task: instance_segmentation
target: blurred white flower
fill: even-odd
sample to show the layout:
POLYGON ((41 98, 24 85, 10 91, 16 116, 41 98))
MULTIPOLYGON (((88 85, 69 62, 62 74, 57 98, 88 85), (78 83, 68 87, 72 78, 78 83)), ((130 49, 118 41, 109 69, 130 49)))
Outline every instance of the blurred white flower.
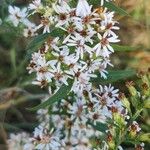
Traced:
POLYGON ((35 144, 35 149, 42 150, 52 150, 50 149, 55 150, 53 149, 58 150, 59 150, 59 149, 61 145, 60 144, 60 136, 59 132, 55 131, 55 133, 53 129, 52 128, 50 132, 48 129, 41 126, 37 126, 39 127, 35 128, 34 133, 33 141, 35 144))
POLYGON ((14 6, 9 6, 8 10, 10 14, 9 16, 9 20, 12 22, 15 27, 17 27, 20 22, 24 23, 24 21, 25 23, 27 19, 26 18, 28 14, 27 13, 27 8, 23 8, 22 10, 19 8, 15 6, 13 7, 14 6))
POLYGON ((90 15, 92 6, 89 5, 87 1, 88 0, 78 0, 78 2, 76 10, 76 15, 81 17, 85 17, 89 15, 90 15))

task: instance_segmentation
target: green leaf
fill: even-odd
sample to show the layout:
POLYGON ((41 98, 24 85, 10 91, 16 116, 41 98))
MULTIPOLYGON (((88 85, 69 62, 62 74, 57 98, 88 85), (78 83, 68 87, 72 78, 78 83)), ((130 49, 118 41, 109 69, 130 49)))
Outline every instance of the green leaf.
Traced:
POLYGON ((108 7, 107 8, 120 14, 121 15, 125 15, 123 16, 129 15, 126 11, 119 7, 114 4, 115 3, 105 1, 104 3, 104 7, 108 7))
POLYGON ((93 123, 89 121, 88 124, 89 124, 95 129, 104 133, 107 129, 108 131, 108 126, 106 124, 99 122, 97 122, 95 126, 93 123))
MULTIPOLYGON (((110 10, 115 11, 115 12, 120 14, 121 15, 129 15, 125 10, 115 5, 114 3, 105 1, 104 3, 104 7, 106 7, 110 10)), ((95 7, 101 6, 100 5, 100 0, 88 0, 88 2, 89 4, 94 6, 95 7)), ((77 5, 77 1, 72 0, 70 3, 70 4, 72 7, 76 7, 77 5)))
POLYGON ((100 75, 99 73, 97 78, 93 78, 91 81, 92 83, 104 85, 110 83, 116 82, 117 81, 126 79, 135 75, 137 73, 133 70, 120 70, 116 71, 108 71, 107 79, 104 79, 100 77, 100 75))
POLYGON ((24 122, 22 123, 16 123, 18 124, 13 123, 11 124, 7 123, 3 123, 4 128, 9 131, 11 132, 14 131, 12 132, 17 131, 22 131, 22 129, 27 129, 31 131, 33 131, 36 126, 38 126, 38 123, 34 123, 26 122, 28 123, 24 122))
POLYGON ((143 142, 147 142, 150 143, 150 133, 144 133, 139 135, 139 140, 143 142))
POLYGON ((14 75, 15 74, 17 69, 16 64, 16 53, 15 49, 12 49, 10 52, 11 62, 14 75))
POLYGON ((118 51, 122 52, 126 51, 124 52, 128 51, 132 51, 137 50, 137 48, 129 46, 119 45, 115 44, 111 44, 112 48, 113 46, 114 51, 118 51))
POLYGON ((50 38, 50 33, 47 33, 39 35, 32 40, 31 43, 29 43, 28 47, 27 45, 27 50, 29 50, 38 49, 45 41, 49 36, 50 38))
POLYGON ((59 28, 57 28, 53 29, 50 33, 47 33, 39 35, 33 39, 29 45, 27 47, 28 55, 27 53, 28 56, 34 51, 39 49, 49 37, 53 37, 51 38, 55 37, 59 37, 62 38, 64 36, 65 32, 64 30, 63 32, 63 30, 59 28))
POLYGON ((68 83, 70 84, 68 86, 64 84, 63 84, 57 92, 51 97, 46 101, 37 106, 36 106, 32 108, 28 108, 28 110, 33 111, 37 111, 38 109, 45 108, 51 105, 56 102, 57 102, 66 97, 69 93, 72 87, 73 81, 74 80, 69 79, 68 83))
POLYGON ((148 99, 144 101, 144 108, 146 108, 150 109, 150 96, 148 99))
MULTIPOLYGON (((121 15, 129 15, 126 11, 119 7, 114 4, 115 3, 105 1, 104 3, 104 7, 106 7, 110 10, 115 11, 115 12, 120 14, 121 15)), ((89 4, 95 6, 95 7, 100 6, 100 0, 89 0, 89 2, 88 0, 89 4)))

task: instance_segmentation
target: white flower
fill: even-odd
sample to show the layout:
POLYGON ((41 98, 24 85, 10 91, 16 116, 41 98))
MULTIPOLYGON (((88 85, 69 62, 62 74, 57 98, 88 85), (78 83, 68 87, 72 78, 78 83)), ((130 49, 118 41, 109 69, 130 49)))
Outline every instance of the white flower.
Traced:
MULTIPOLYGON (((24 146, 24 144, 29 143, 29 135, 27 133, 23 132, 22 133, 16 134, 10 134, 10 138, 7 140, 8 146, 8 150, 23 150, 24 146)), ((30 147, 28 144, 28 150, 33 150, 33 146, 30 142, 30 147)))
POLYGON ((61 117, 63 116, 57 115, 52 115, 51 118, 53 123, 55 127, 59 130, 63 129, 64 125, 65 120, 64 122, 64 118, 61 117))
POLYGON ((107 79, 108 70, 107 72, 105 67, 104 66, 104 65, 100 65, 99 67, 99 71, 102 78, 107 79))
POLYGON ((41 24, 40 24, 36 27, 36 31, 37 30, 41 28, 45 28, 43 30, 43 33, 49 32, 48 33, 50 32, 50 24, 51 26, 54 22, 54 19, 51 15, 50 17, 44 18, 41 19, 41 24))
POLYGON ((106 122, 106 116, 103 114, 102 109, 99 109, 95 108, 94 110, 89 112, 89 118, 91 122, 92 122, 95 126, 97 122, 107 123, 106 122))
MULTIPOLYGON (((115 43, 120 41, 118 38, 118 36, 114 36, 108 37, 107 34, 103 34, 103 36, 101 36, 98 32, 98 37, 100 41, 99 42, 97 45, 96 44, 94 48, 93 48, 95 52, 96 50, 96 56, 99 56, 101 51, 101 50, 105 50, 107 52, 104 52, 109 54, 109 52, 107 51, 114 52, 113 48, 110 46, 110 43, 115 43)), ((108 56, 109 58, 109 55, 108 56)))
POLYGON ((74 120, 78 123, 84 123, 82 124, 86 123, 87 119, 86 112, 85 108, 86 110, 86 104, 84 100, 79 98, 75 101, 77 102, 75 102, 71 105, 69 105, 69 108, 68 113, 72 114, 71 115, 71 120, 72 120, 76 119, 74 120))
POLYGON ((107 12, 105 13, 104 14, 104 19, 101 21, 100 26, 101 24, 101 29, 105 31, 108 35, 116 36, 116 35, 113 30, 119 30, 119 27, 114 24, 118 23, 118 22, 113 20, 114 14, 114 12, 107 12))
POLYGON ((100 65, 101 65, 102 61, 102 58, 98 58, 94 60, 94 58, 93 60, 92 58, 87 61, 87 66, 88 70, 90 73, 94 73, 96 69, 97 70, 98 70, 100 65))
POLYGON ((37 126, 39 127, 35 128, 33 140, 36 146, 35 145, 35 149, 42 150, 50 150, 52 149, 59 150, 60 146, 61 146, 60 141, 60 136, 59 132, 56 131, 54 132, 53 128, 50 132, 48 129, 41 127, 43 126, 37 126))
POLYGON ((24 29, 23 34, 25 37, 32 37, 37 35, 36 30, 34 25, 28 25, 27 28, 24 29))
POLYGON ((81 59, 83 59, 84 53, 87 52, 91 55, 92 55, 92 48, 89 46, 85 44, 85 38, 78 34, 75 34, 75 36, 71 36, 71 37, 68 41, 67 45, 72 47, 73 46, 77 48, 75 52, 76 52, 77 56, 81 57, 81 59))
POLYGON ((118 89, 114 89, 113 85, 112 87, 111 84, 108 85, 110 86, 104 86, 104 91, 107 93, 108 97, 114 100, 116 99, 117 96, 118 98, 119 93, 118 95, 119 90, 118 89))
POLYGON ((120 102, 121 101, 116 101, 118 100, 117 96, 118 98, 118 89, 113 89, 115 88, 110 85, 108 86, 103 86, 105 87, 99 86, 99 89, 94 90, 91 92, 95 95, 93 99, 92 95, 90 95, 90 99, 94 104, 93 108, 94 107, 96 111, 99 109, 101 110, 101 114, 104 114, 104 116, 111 118, 112 114, 110 110, 110 108, 115 106, 118 111, 121 112, 123 108, 120 102), (96 95, 97 98, 95 98, 96 95))
POLYGON ((58 48, 59 40, 60 40, 59 37, 53 38, 49 37, 51 38, 48 38, 45 44, 46 49, 48 50, 49 49, 53 49, 57 51, 59 51, 59 46, 58 48))
POLYGON ((37 112, 37 119, 39 120, 40 124, 41 125, 46 127, 48 124, 50 120, 50 115, 49 117, 48 110, 46 109, 39 109, 37 112))
POLYGON ((48 85, 48 81, 44 78, 40 78, 42 79, 32 81, 32 84, 40 86, 42 88, 47 86, 48 85))
POLYGON ((129 126, 129 131, 131 131, 136 132, 136 133, 141 131, 141 129, 139 125, 136 121, 133 121, 132 125, 129 126))
POLYGON ((91 14, 91 8, 92 8, 88 3, 86 0, 79 0, 77 6, 76 11, 76 15, 81 17, 85 17, 91 14))
POLYGON ((64 25, 68 24, 69 21, 73 21, 72 20, 74 16, 74 14, 72 17, 71 13, 72 14, 73 11, 74 13, 74 9, 70 8, 70 6, 64 1, 59 5, 53 4, 53 8, 58 15, 57 22, 58 23, 54 26, 59 27, 60 27, 64 25))
POLYGON ((28 14, 27 15, 27 10, 28 9, 24 8, 22 10, 19 8, 15 6, 13 7, 14 6, 9 6, 9 9, 8 10, 10 14, 9 16, 9 20, 12 22, 15 27, 17 27, 20 22, 23 22, 21 23, 26 22, 26 17, 28 14))
POLYGON ((56 64, 58 65, 52 66, 51 65, 52 69, 50 69, 51 74, 52 73, 55 80, 57 84, 58 85, 64 83, 65 85, 69 85, 68 84, 67 80, 69 76, 65 74, 64 73, 61 68, 61 64, 60 63, 56 64))
POLYGON ((35 0, 30 4, 29 5, 29 9, 31 10, 35 10, 34 12, 35 14, 36 10, 38 10, 41 6, 42 8, 41 0, 35 0))
POLYGON ((53 74, 50 70, 50 66, 48 61, 47 63, 45 59, 43 59, 43 63, 41 60, 41 65, 37 66, 36 71, 37 71, 37 75, 36 79, 39 80, 43 79, 43 78, 50 82, 53 81, 50 79, 53 79, 51 78, 55 76, 53 74))
POLYGON ((75 91, 73 92, 80 96, 82 95, 84 90, 89 91, 90 90, 92 86, 90 82, 89 83, 91 77, 92 78, 98 77, 94 74, 91 74, 87 72, 81 72, 79 71, 75 73, 75 79, 72 87, 72 91, 75 91))
POLYGON ((67 59, 68 61, 69 50, 67 46, 63 46, 61 47, 60 47, 58 52, 56 52, 52 51, 53 56, 57 58, 57 59, 51 61, 49 61, 53 63, 54 66, 56 63, 66 63, 67 59))

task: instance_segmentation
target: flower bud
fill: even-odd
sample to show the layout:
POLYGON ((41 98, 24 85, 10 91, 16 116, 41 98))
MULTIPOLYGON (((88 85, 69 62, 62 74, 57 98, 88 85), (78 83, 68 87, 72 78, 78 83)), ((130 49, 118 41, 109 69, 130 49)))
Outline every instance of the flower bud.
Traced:
POLYGON ((139 140, 145 142, 149 142, 150 140, 150 133, 144 133, 146 134, 142 134, 139 136, 139 140))
POLYGON ((144 101, 144 108, 150 108, 150 99, 148 99, 144 101))
POLYGON ((107 142, 109 146, 109 149, 115 149, 115 143, 112 135, 109 133, 107 136, 107 142))
POLYGON ((118 112, 117 108, 113 107, 111 107, 112 114, 114 121, 117 125, 121 127, 125 125, 125 121, 123 115, 119 112, 118 112))
POLYGON ((144 143, 142 143, 140 144, 135 146, 135 150, 144 150, 144 143))
POLYGON ((150 88, 147 83, 143 83, 142 86, 142 91, 144 96, 149 96, 150 94, 150 88))
POLYGON ((135 121, 133 121, 132 125, 129 126, 129 135, 132 139, 136 137, 138 132, 142 129, 140 128, 138 123, 135 121))
POLYGON ((130 105, 129 101, 124 94, 125 93, 121 93, 119 94, 119 98, 120 98, 122 103, 124 107, 128 109, 129 112, 130 110, 130 105))
POLYGON ((127 81, 126 85, 128 88, 131 95, 135 97, 137 95, 137 91, 134 86, 134 82, 132 81, 128 82, 127 81))

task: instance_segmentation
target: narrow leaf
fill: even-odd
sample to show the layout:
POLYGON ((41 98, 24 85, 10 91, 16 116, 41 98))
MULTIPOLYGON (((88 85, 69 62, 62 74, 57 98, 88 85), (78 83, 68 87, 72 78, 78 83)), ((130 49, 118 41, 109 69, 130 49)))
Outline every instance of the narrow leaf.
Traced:
POLYGON ((95 125, 91 122, 87 123, 89 124, 95 129, 104 133, 107 129, 108 131, 108 126, 106 124, 99 122, 95 123, 97 124, 95 125))
POLYGON ((104 3, 104 7, 108 7, 107 8, 120 14, 121 15, 125 15, 123 16, 129 15, 126 11, 119 7, 114 4, 115 3, 105 1, 104 3))
MULTIPOLYGON (((106 7, 110 10, 115 11, 115 12, 120 14, 121 15, 129 15, 125 10, 115 5, 115 3, 105 1, 104 3, 104 7, 106 7)), ((92 5, 96 7, 100 6, 100 0, 90 0, 88 1, 90 5, 92 5)))
POLYGON ((129 46, 119 45, 115 44, 111 44, 111 45, 115 51, 119 51, 124 52, 137 50, 137 48, 129 46))
POLYGON ((98 74, 98 77, 91 80, 92 83, 104 85, 105 84, 112 83, 117 81, 126 79, 135 75, 137 73, 133 70, 120 70, 116 71, 108 71, 107 79, 104 79, 100 77, 100 74, 98 74))
POLYGON ((49 37, 60 37, 60 38, 64 36, 65 32, 64 30, 63 32, 63 30, 59 28, 57 28, 53 29, 50 33, 47 33, 39 35, 33 39, 29 45, 27 47, 27 51, 34 51, 36 49, 40 48, 49 37))
POLYGON ((47 107, 51 105, 56 102, 57 102, 66 97, 69 93, 72 87, 73 82, 70 78, 68 82, 70 84, 68 86, 63 84, 57 92, 51 97, 46 101, 37 106, 36 106, 32 108, 28 108, 28 110, 33 111, 35 111, 39 109, 47 107))
POLYGON ((144 134, 140 134, 139 139, 140 141, 145 142, 149 142, 150 144, 150 133, 142 133, 144 134))
POLYGON ((150 96, 148 99, 144 101, 144 108, 149 108, 150 110, 150 96))
POLYGON ((17 68, 16 65, 16 53, 15 49, 12 49, 10 52, 11 61, 14 74, 15 73, 16 73, 17 68))
POLYGON ((39 35, 32 40, 31 43, 29 43, 28 47, 27 45, 27 50, 30 50, 39 48, 44 42, 49 36, 50 38, 50 33, 47 33, 39 35))

